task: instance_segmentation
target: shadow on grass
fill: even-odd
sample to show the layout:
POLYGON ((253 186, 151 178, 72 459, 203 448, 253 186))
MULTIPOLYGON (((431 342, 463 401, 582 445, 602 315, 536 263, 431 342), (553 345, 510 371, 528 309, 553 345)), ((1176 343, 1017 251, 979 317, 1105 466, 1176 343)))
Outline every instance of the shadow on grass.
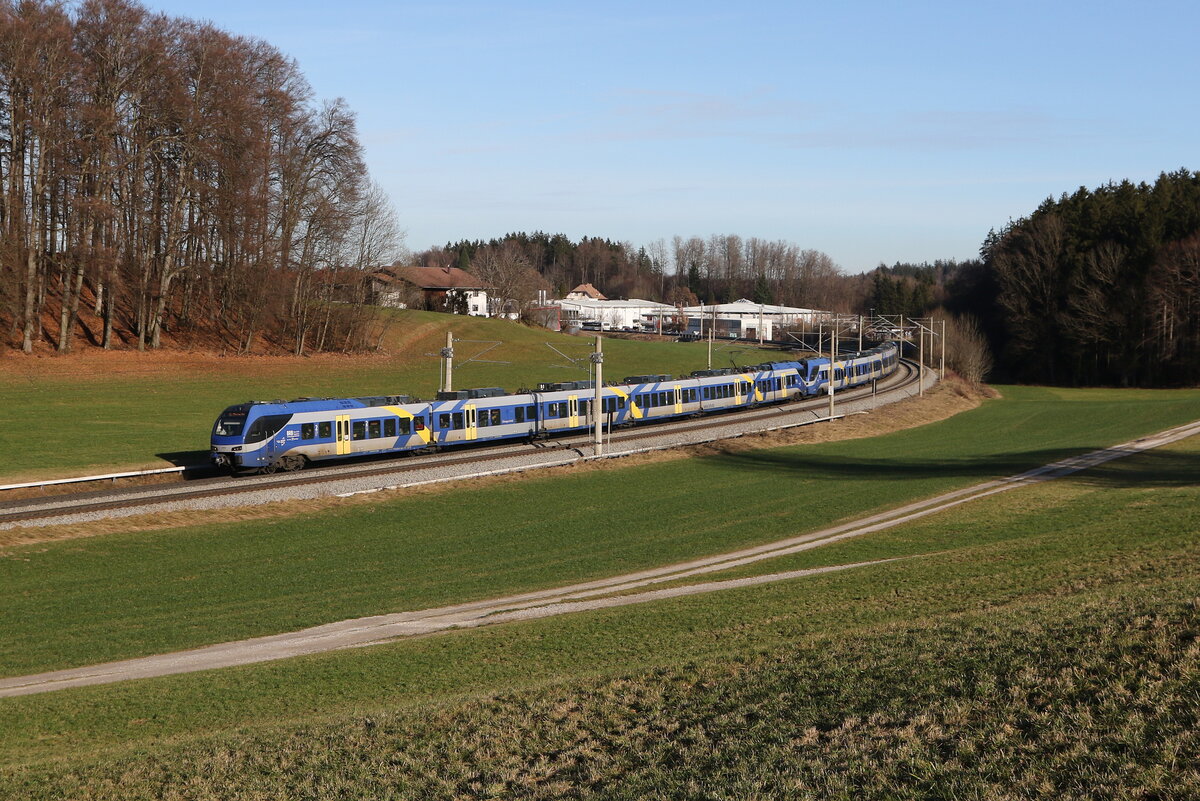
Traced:
MULTIPOLYGON (((933 460, 912 458, 856 458, 755 451, 728 453, 706 457, 712 462, 741 469, 793 473, 800 477, 821 479, 914 480, 967 478, 982 481, 1016 475, 1054 462, 1091 452, 1095 449, 1059 449, 1055 450, 1034 450, 996 455, 933 460)), ((1193 455, 1166 451, 1148 451, 1120 458, 1075 474, 1074 478, 1090 484, 1116 488, 1133 487, 1177 487, 1200 486, 1200 460, 1193 455)))
POLYGON ((214 473, 208 450, 190 450, 173 452, 155 453, 156 457, 165 460, 174 466, 187 468, 183 474, 185 480, 208 477, 214 473))

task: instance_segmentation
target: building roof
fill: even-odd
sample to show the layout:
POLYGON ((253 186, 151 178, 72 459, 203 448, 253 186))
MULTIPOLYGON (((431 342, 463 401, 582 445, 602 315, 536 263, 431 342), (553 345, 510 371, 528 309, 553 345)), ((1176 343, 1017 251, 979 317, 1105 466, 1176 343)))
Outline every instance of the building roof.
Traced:
POLYGON ((682 312, 692 315, 717 314, 760 315, 776 315, 791 316, 823 314, 828 313, 817 310, 756 303, 745 298, 731 303, 702 305, 685 308, 682 312))
POLYGON ((579 285, 567 295, 571 295, 580 294, 594 300, 607 300, 606 296, 604 295, 590 283, 584 283, 579 285))
POLYGON ((422 267, 410 266, 404 267, 393 265, 376 274, 381 277, 390 276, 394 279, 408 282, 422 289, 461 289, 482 290, 488 288, 478 277, 456 267, 422 267))
POLYGON ((603 309, 622 309, 626 308, 643 309, 674 309, 674 307, 667 304, 641 299, 615 300, 599 300, 588 298, 565 298, 567 299, 554 300, 550 302, 559 305, 569 305, 582 308, 603 309))

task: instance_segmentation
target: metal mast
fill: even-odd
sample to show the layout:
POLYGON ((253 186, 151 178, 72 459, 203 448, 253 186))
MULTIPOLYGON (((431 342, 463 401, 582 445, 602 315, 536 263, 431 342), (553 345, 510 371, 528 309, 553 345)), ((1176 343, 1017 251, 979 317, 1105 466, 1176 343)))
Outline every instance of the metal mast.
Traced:
POLYGON ((594 382, 594 399, 593 406, 594 428, 594 456, 602 456, 603 442, 602 436, 603 432, 602 393, 603 380, 602 373, 603 356, 602 347, 602 337, 597 335, 595 339, 595 351, 590 357, 595 367, 594 382))

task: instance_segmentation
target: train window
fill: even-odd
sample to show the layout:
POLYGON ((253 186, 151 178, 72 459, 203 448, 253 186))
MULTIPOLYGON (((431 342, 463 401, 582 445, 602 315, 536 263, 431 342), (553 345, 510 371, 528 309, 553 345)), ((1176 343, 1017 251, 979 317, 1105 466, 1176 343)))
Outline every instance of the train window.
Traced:
POLYGON ((397 436, 397 420, 394 418, 390 418, 383 421, 383 433, 385 438, 393 438, 397 436))
POLYGON ((328 422, 322 422, 318 424, 318 436, 322 439, 328 439, 332 437, 332 423, 327 421, 328 422))
POLYGON ((558 405, 558 416, 564 418, 568 417, 568 406, 567 402, 560 402, 558 405))
POLYGON ((479 410, 477 418, 477 425, 480 427, 486 427, 490 425, 490 418, 487 410, 479 410))
POLYGON ((553 418, 557 417, 557 403, 547 403, 545 409, 545 416, 548 418, 553 418))
POLYGON ((446 430, 450 428, 451 418, 449 413, 443 413, 439 415, 438 421, 439 429, 446 430))
POLYGON ((419 432, 425 430, 426 426, 426 422, 424 416, 419 416, 414 418, 414 430, 419 432))
POLYGON ((271 437, 281 429, 291 418, 290 414, 270 415, 258 418, 251 426, 246 435, 246 443, 258 442, 271 437))
POLYGON ((381 420, 372 420, 368 422, 368 438, 373 439, 377 439, 381 437, 381 420))
POLYGON ((366 439, 366 421, 354 421, 352 427, 352 440, 362 440, 366 439))
POLYGON ((526 420, 532 421, 536 419, 536 406, 531 405, 526 407, 526 420))
POLYGON ((411 425, 410 420, 401 418, 398 422, 399 422, 399 433, 402 435, 409 435, 411 432, 411 425))
POLYGON ((452 413, 453 425, 453 429, 463 429, 464 427, 463 413, 459 412, 452 413))
POLYGON ((514 422, 520 423, 525 421, 525 408, 520 406, 514 408, 514 422))
POLYGON ((623 396, 618 399, 618 409, 626 409, 626 400, 623 396))
POLYGON ((660 392, 660 405, 671 405, 670 394, 672 393, 666 392, 660 392))
POLYGON ((315 438, 315 425, 311 423, 301 424, 301 438, 305 440, 311 440, 315 438))

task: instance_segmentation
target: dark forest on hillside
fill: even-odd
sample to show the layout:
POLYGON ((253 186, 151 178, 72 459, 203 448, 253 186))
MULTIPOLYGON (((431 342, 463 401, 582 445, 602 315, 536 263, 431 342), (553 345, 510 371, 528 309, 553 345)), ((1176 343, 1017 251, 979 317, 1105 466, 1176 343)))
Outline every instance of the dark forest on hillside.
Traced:
POLYGON ((1006 371, 1023 381, 1073 385, 1154 386, 1196 384, 1200 373, 1200 174, 1184 170, 1162 174, 1153 184, 1120 182, 1044 201, 1031 215, 990 234, 982 247, 983 267, 961 280, 960 293, 966 303, 989 320, 997 352, 1006 371))

